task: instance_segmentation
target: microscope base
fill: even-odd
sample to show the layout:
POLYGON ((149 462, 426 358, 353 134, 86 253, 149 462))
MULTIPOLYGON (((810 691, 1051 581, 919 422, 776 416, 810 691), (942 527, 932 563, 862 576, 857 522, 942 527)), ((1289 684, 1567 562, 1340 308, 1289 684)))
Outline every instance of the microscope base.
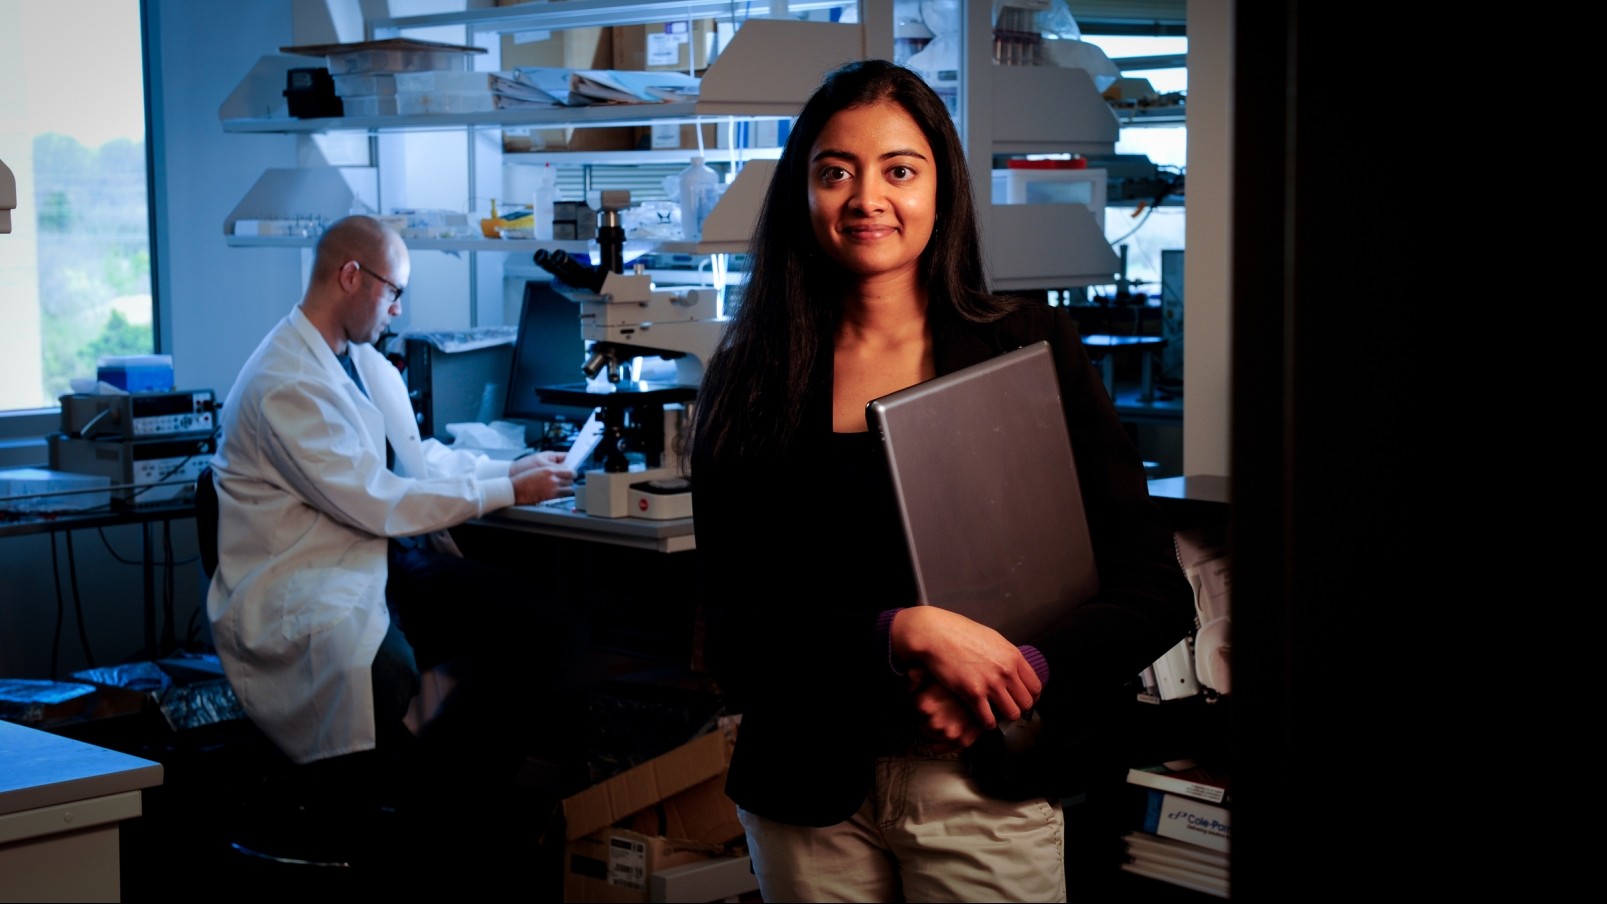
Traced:
POLYGON ((631 484, 677 476, 677 470, 673 467, 657 467, 653 468, 634 468, 626 472, 607 472, 600 469, 585 471, 585 484, 577 492, 575 509, 595 517, 622 518, 632 514, 629 495, 631 484))

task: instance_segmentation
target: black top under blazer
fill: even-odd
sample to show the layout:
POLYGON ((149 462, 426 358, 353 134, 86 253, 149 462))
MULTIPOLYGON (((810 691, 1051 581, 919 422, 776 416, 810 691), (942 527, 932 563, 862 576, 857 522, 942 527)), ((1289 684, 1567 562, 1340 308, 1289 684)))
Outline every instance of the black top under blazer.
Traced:
MULTIPOLYGON (((874 627, 880 612, 916 603, 907 566, 876 566, 867 557, 903 540, 887 495, 834 486, 841 435, 832 435, 830 357, 827 353, 809 395, 805 420, 791 448, 772 459, 719 468, 694 459, 696 541, 706 633, 704 659, 732 709, 744 713, 725 790, 741 808, 781 822, 810 826, 833 825, 850 817, 866 799, 877 754, 896 749, 912 722, 910 705, 874 627)), ((934 317, 934 352, 938 374, 949 373, 1043 339, 1052 349, 1101 580, 1100 593, 1038 637, 1010 639, 1039 647, 1051 673, 1037 710, 1047 719, 1074 719, 1084 703, 1118 690, 1181 639, 1193 625, 1193 594, 1176 561, 1170 525, 1149 495, 1143 464, 1065 310, 1032 304, 989 325, 934 317)))

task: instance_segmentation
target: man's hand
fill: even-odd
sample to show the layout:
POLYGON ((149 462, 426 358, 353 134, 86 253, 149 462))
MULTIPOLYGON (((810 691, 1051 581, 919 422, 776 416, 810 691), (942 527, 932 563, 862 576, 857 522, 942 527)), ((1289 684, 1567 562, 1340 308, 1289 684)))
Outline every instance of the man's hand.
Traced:
POLYGON ((995 712, 1006 721, 1013 721, 1035 705, 1043 684, 1018 648, 996 631, 966 617, 935 606, 914 606, 899 611, 892 624, 893 653, 898 660, 924 667, 929 678, 952 694, 985 730, 997 727, 995 712))
POLYGON ((561 496, 574 495, 574 472, 562 463, 564 458, 564 452, 542 451, 520 458, 512 463, 509 474, 515 488, 515 503, 520 505, 537 503, 561 496))
POLYGON ((539 468, 552 467, 560 464, 564 461, 565 453, 556 451, 538 451, 523 455, 512 462, 510 469, 510 476, 516 478, 525 471, 539 468))

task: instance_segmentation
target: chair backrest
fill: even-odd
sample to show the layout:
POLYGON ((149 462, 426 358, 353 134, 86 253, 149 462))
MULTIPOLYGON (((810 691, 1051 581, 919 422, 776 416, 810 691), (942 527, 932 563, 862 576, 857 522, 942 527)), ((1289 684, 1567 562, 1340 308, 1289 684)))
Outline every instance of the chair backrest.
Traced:
POLYGON ((202 470, 197 479, 195 495, 197 535, 201 564, 208 579, 213 576, 218 564, 218 517, 219 507, 213 471, 209 465, 202 470))

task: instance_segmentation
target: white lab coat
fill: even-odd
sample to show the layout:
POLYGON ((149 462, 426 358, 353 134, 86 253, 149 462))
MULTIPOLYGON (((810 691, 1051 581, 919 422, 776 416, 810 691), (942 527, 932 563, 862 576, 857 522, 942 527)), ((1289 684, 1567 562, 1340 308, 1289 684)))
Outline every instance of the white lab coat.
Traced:
MULTIPOLYGON (((294 762, 301 763, 374 748, 376 734, 370 666, 390 622, 385 600, 388 537, 428 535, 437 549, 457 553, 444 529, 515 502, 508 462, 447 447, 433 439, 422 443, 404 383, 395 367, 370 345, 352 345, 350 354, 369 396, 351 382, 327 344, 298 306, 266 336, 243 368, 222 408, 220 445, 212 461, 219 499, 219 564, 208 593, 207 610, 221 663, 246 713, 294 762), (395 451, 394 471, 386 468, 386 437, 395 451)), ((445 606, 473 601, 441 600, 445 606)))

